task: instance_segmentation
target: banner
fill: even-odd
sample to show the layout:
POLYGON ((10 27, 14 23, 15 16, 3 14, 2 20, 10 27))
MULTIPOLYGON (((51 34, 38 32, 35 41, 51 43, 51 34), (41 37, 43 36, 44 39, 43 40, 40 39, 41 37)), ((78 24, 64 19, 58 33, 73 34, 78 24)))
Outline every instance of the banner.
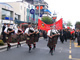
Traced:
POLYGON ((54 23, 56 27, 56 31, 57 30, 63 29, 63 23, 62 18, 59 20, 55 23, 54 23))
POLYGON ((50 26, 56 25, 55 26, 55 28, 56 30, 63 29, 62 22, 62 17, 60 20, 53 24, 46 24, 42 21, 39 19, 38 20, 38 29, 45 30, 46 31, 50 30, 50 26))

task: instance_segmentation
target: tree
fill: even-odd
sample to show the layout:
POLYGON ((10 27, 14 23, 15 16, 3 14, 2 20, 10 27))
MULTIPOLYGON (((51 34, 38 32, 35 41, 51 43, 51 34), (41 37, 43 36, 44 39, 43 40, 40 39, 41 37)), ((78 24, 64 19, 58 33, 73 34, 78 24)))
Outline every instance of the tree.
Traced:
POLYGON ((80 29, 80 22, 76 22, 75 27, 76 29, 80 29))
POLYGON ((52 24, 53 22, 51 18, 47 16, 43 17, 42 16, 42 21, 47 24, 52 24))
POLYGON ((70 21, 68 21, 67 24, 67 26, 71 27, 72 25, 70 21))

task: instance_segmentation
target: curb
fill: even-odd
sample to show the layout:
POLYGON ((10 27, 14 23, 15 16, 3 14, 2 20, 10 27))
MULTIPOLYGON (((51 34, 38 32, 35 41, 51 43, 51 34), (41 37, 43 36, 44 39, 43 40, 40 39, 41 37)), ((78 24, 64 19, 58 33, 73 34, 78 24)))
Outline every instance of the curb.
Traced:
MULTIPOLYGON (((17 46, 17 43, 11 43, 11 47, 17 46)), ((7 45, 6 45, 2 47, 1 46, 0 50, 8 48, 7 47, 7 45)), ((19 42, 22 44, 23 44, 27 41, 21 41, 23 42, 19 42)))

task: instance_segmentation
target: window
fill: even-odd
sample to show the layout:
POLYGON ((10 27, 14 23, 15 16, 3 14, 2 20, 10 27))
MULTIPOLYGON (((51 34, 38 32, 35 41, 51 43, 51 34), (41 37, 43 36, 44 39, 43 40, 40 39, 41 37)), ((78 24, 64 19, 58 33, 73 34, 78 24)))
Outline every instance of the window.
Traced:
POLYGON ((20 15, 16 14, 15 15, 15 20, 20 20, 20 15))
POLYGON ((12 15, 12 11, 9 11, 5 9, 2 9, 2 19, 5 20, 13 20, 12 15))

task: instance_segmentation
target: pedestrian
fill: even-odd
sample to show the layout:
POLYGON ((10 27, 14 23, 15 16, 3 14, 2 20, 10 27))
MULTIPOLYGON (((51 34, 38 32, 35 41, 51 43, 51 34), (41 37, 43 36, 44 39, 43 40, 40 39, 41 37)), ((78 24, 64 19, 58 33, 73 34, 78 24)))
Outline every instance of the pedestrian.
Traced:
POLYGON ((67 29, 67 39, 71 39, 71 36, 70 29, 67 29))
POLYGON ((30 23, 29 24, 27 29, 26 27, 25 34, 27 35, 26 40, 26 42, 29 48, 29 54, 31 51, 32 46, 30 45, 34 43, 34 30, 30 23))
POLYGON ((2 28, 2 34, 3 38, 2 39, 5 44, 6 41, 6 33, 5 35, 4 31, 6 27, 6 23, 5 22, 2 28))
POLYGON ((73 29, 71 32, 71 40, 75 41, 75 31, 73 29))
POLYGON ((75 30, 75 40, 77 38, 78 30, 75 30))
POLYGON ((43 37, 47 42, 47 31, 43 30, 43 37))
POLYGON ((59 30, 55 30, 54 42, 55 42, 54 47, 54 52, 56 47, 56 46, 58 39, 58 38, 60 34, 58 31, 59 30))
POLYGON ((47 36, 49 37, 48 43, 47 46, 49 47, 50 51, 48 51, 52 54, 50 55, 53 55, 53 52, 55 44, 55 36, 57 35, 55 29, 53 29, 53 26, 50 26, 50 29, 52 30, 48 30, 47 36))
POLYGON ((34 27, 34 38, 33 49, 36 48, 36 42, 38 42, 39 38, 38 33, 39 35, 39 32, 37 28, 38 27, 34 27))
POLYGON ((17 47, 19 47, 19 44, 21 47, 21 43, 20 43, 21 39, 21 35, 23 35, 23 32, 21 28, 20 27, 20 26, 17 27, 19 28, 15 30, 15 32, 17 36, 17 47))
POLYGON ((8 24, 5 30, 4 31, 4 32, 6 35, 7 46, 7 50, 11 48, 10 41, 11 43, 12 38, 11 34, 14 33, 13 27, 12 29, 10 26, 10 24, 8 24))
POLYGON ((63 44, 64 42, 64 30, 62 30, 64 29, 60 30, 60 40, 63 44))
POLYGON ((80 45, 80 29, 78 30, 77 39, 78 45, 80 45))
POLYGON ((66 43, 67 41, 67 29, 65 29, 64 32, 64 39, 66 43))

